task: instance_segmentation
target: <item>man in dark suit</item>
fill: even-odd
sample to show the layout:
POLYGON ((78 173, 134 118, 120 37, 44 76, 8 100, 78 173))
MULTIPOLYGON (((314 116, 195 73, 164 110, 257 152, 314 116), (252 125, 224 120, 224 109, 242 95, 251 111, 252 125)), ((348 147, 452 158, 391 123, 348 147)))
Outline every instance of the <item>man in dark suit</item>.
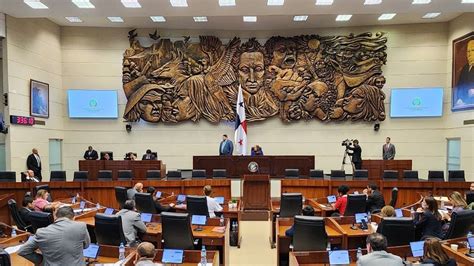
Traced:
POLYGON ((395 151, 395 146, 390 142, 392 138, 388 137, 386 139, 386 144, 383 145, 383 150, 382 148, 383 154, 383 160, 393 160, 395 156, 396 150, 395 151))
POLYGON ((359 147, 359 142, 357 139, 353 140, 353 147, 349 146, 346 147, 353 152, 351 154, 352 158, 352 163, 354 164, 354 168, 357 169, 361 169, 362 167, 362 160, 361 156, 362 150, 360 146, 359 147))
POLYGON ((154 155, 150 149, 147 149, 145 154, 142 156, 142 160, 156 160, 156 156, 154 155))
POLYGON ((89 145, 88 150, 85 151, 84 156, 83 156, 85 160, 97 160, 98 158, 98 154, 96 150, 95 151, 91 145, 90 147, 89 145))
POLYGON ((385 205, 385 203, 383 195, 379 190, 377 185, 375 184, 369 184, 366 189, 365 188, 363 192, 366 196, 367 195, 366 209, 369 213, 375 210, 381 210, 385 205))
POLYGON ((229 140, 227 135, 225 133, 223 136, 223 139, 220 144, 219 151, 219 155, 232 155, 233 153, 233 142, 230 140, 229 140))
POLYGON ((474 104, 474 40, 470 40, 467 45, 467 64, 463 68, 460 74, 458 83, 455 90, 456 96, 455 101, 456 99, 455 105, 470 105, 474 104))
POLYGON ((41 159, 36 148, 33 148, 32 150, 32 154, 30 154, 27 158, 27 163, 26 161, 27 167, 27 169, 33 170, 34 174, 39 180, 41 183, 42 177, 41 172, 42 166, 41 159))
POLYGON ((29 196, 25 196, 22 203, 22 209, 21 207, 18 211, 21 219, 27 226, 32 224, 31 223, 29 216, 29 213, 33 211, 34 211, 33 200, 33 198, 29 196))

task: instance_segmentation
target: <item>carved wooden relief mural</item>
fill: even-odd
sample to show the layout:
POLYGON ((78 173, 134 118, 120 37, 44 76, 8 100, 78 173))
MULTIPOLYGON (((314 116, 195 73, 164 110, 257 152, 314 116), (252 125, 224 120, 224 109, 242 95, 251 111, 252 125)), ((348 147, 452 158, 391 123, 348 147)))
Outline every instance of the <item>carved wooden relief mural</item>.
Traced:
POLYGON ((264 120, 277 115, 284 121, 305 120, 337 121, 348 120, 380 121, 385 119, 384 99, 385 95, 382 89, 385 83, 381 68, 386 62, 386 39, 382 33, 324 37, 316 35, 308 35, 292 37, 272 37, 263 44, 254 39, 242 42, 237 37, 224 44, 218 37, 200 35, 199 42, 192 42, 189 37, 173 42, 169 39, 160 39, 156 32, 149 37, 154 41, 150 47, 143 47, 137 39, 135 31, 129 32, 130 48, 126 49, 123 60, 123 88, 128 100, 123 117, 128 121, 138 121, 142 119, 149 122, 178 122, 188 120, 197 121, 202 118, 214 123, 224 120, 233 121, 235 116, 235 105, 239 83, 242 87, 246 106, 246 115, 248 122, 264 120))

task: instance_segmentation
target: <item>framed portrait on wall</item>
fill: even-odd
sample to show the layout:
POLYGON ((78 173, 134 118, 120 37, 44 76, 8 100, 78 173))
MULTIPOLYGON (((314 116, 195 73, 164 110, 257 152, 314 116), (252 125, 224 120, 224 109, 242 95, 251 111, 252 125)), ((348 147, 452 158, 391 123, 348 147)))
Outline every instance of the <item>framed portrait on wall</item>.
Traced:
POLYGON ((474 31, 469 33, 453 41, 453 58, 452 81, 452 111, 474 109, 474 31))
POLYGON ((49 118, 49 84, 42 82, 34 80, 30 80, 30 115, 36 117, 49 118))

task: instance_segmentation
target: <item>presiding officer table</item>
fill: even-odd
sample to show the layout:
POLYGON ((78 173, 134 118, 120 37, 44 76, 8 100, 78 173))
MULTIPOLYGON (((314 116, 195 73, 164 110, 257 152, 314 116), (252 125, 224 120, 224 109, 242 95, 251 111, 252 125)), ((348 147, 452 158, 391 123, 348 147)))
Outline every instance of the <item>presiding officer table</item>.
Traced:
POLYGON ((132 174, 135 179, 146 179, 146 174, 147 170, 160 170, 161 177, 165 177, 166 173, 166 165, 162 161, 158 160, 95 160, 79 160, 79 171, 88 171, 88 180, 97 180, 97 175, 100 170, 108 170, 112 171, 112 177, 115 181, 118 177, 118 170, 132 170, 132 174))

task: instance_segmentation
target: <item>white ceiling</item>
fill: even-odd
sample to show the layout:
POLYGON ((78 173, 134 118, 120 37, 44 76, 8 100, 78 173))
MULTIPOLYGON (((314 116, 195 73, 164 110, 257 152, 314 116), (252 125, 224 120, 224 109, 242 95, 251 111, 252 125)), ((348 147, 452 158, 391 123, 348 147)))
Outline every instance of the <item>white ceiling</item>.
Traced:
POLYGON ((372 25, 444 22, 449 21, 465 12, 474 12, 474 4, 462 4, 460 0, 432 0, 431 4, 421 5, 412 5, 412 0, 385 0, 379 5, 363 6, 364 0, 335 0, 333 6, 315 6, 315 0, 285 0, 284 6, 266 6, 267 0, 236 0, 236 7, 220 7, 217 0, 187 0, 189 7, 171 7, 169 0, 138 0, 143 8, 137 9, 125 8, 119 0, 89 0, 95 5, 96 9, 79 9, 69 0, 42 0, 50 9, 33 9, 23 3, 23 0, 0 0, 0 12, 16 17, 28 18, 35 17, 47 18, 60 25, 67 26, 124 27, 175 29, 210 29, 233 30, 258 30, 308 28, 372 25), (355 14, 349 22, 335 22, 336 14, 355 14), (397 13, 394 19, 387 21, 378 21, 377 18, 383 13, 397 13), (257 23, 244 23, 241 17, 245 15, 255 15, 259 17, 257 23), (125 23, 112 23, 107 20, 106 16, 119 16, 124 17, 125 23), (442 12, 440 16, 434 19, 421 19, 423 15, 430 12, 442 12), (165 16, 167 21, 163 23, 153 23, 148 16, 159 16, 165 16), (309 15, 307 22, 293 22, 293 15, 309 15), (65 16, 79 16, 84 23, 71 23, 66 20, 65 16), (193 16, 208 16, 208 22, 202 23, 193 22, 193 16))

